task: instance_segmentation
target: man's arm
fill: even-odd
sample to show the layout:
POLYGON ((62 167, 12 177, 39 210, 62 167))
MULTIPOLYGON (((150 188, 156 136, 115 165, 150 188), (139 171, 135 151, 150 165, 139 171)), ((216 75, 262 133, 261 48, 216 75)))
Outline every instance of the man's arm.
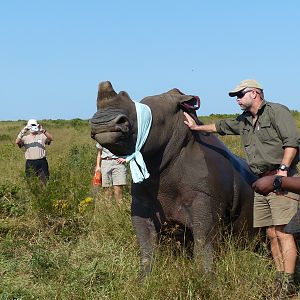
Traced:
POLYGON ((15 142, 18 146, 19 147, 21 148, 23 146, 22 137, 18 137, 20 136, 17 137, 15 142))
POLYGON ((16 139, 15 143, 21 148, 23 145, 22 137, 24 136, 29 129, 26 125, 19 133, 16 139))
MULTIPOLYGON (((284 150, 284 152, 281 164, 283 164, 289 167, 290 167, 294 159, 298 149, 293 147, 285 147, 284 150)), ((283 176, 287 176, 288 171, 286 171, 278 170, 277 175, 283 176)))
POLYGON ((300 177, 285 177, 283 178, 282 179, 282 187, 281 185, 282 190, 293 192, 299 194, 300 194, 300 177))
MULTIPOLYGON (((281 163, 289 167, 290 167, 294 159, 296 154, 299 147, 299 132, 296 125, 295 120, 288 108, 282 105, 271 105, 272 109, 269 114, 271 122, 275 129, 279 138, 281 139, 284 150, 283 157, 281 163)), ((278 171, 278 175, 286 176, 287 172, 283 173, 278 171)))
POLYGON ((97 154, 96 163, 95 172, 100 171, 101 167, 101 159, 102 149, 98 148, 97 149, 97 154))
POLYGON ((184 122, 191 130, 203 132, 208 132, 215 133, 217 132, 215 124, 197 125, 193 118, 188 114, 184 112, 184 115, 186 119, 184 122))
POLYGON ((47 131, 43 132, 47 139, 47 144, 50 145, 50 144, 53 140, 53 138, 52 134, 47 131))
MULTIPOLYGON (((266 195, 273 191, 274 191, 275 187, 273 185, 274 180, 276 176, 277 175, 273 175, 271 176, 266 176, 261 178, 254 182, 252 186, 255 191, 255 192, 259 193, 263 195, 266 195)), ((282 177, 282 181, 281 188, 284 191, 288 191, 300 194, 300 177, 282 177)))
POLYGON ((53 141, 53 137, 52 134, 45 129, 43 127, 40 123, 39 125, 39 129, 41 133, 42 133, 46 136, 47 140, 47 144, 49 144, 53 141))

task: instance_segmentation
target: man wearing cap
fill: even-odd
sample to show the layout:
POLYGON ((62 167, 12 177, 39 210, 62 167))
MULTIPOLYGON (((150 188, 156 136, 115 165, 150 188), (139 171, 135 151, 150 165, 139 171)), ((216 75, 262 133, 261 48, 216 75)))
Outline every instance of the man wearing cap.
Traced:
POLYGON ((49 172, 48 163, 46 157, 45 144, 49 145, 53 139, 52 135, 46 130, 34 119, 29 119, 27 124, 19 133, 16 140, 16 144, 20 147, 25 147, 25 157, 26 161, 25 166, 25 171, 26 177, 34 176, 38 176, 44 185, 49 177, 49 172), (29 134, 25 134, 29 131, 29 134))
POLYGON ((298 199, 297 195, 290 193, 287 196, 280 193, 280 183, 282 177, 297 175, 296 165, 298 161, 299 136, 294 119, 287 107, 277 103, 268 102, 264 100, 264 95, 262 85, 255 80, 251 79, 247 79, 239 83, 233 90, 229 92, 229 97, 235 97, 238 104, 244 112, 236 118, 230 119, 217 120, 214 124, 198 125, 187 113, 183 113, 187 119, 183 122, 192 130, 203 132, 215 132, 221 135, 240 135, 248 164, 253 173, 260 177, 273 174, 276 175, 274 183, 278 193, 273 193, 266 196, 255 193, 254 208, 254 227, 266 227, 267 234, 270 239, 272 256, 277 270, 276 279, 276 287, 290 295, 295 294, 294 281, 294 274, 297 255, 297 249, 293 235, 285 233, 284 229, 291 219, 297 213, 298 202, 290 198, 298 199))

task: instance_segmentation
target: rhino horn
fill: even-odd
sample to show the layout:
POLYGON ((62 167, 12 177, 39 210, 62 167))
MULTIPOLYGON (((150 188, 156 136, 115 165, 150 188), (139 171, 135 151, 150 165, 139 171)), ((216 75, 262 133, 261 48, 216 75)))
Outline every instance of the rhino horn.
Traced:
POLYGON ((100 107, 100 101, 107 100, 116 96, 117 94, 114 90, 111 83, 108 81, 103 82, 99 83, 98 90, 97 105, 97 109, 101 108, 100 107))

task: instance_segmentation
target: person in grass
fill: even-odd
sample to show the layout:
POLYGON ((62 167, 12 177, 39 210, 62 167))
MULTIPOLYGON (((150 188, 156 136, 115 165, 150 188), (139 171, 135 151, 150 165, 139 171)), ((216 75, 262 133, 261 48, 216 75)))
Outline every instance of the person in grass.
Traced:
MULTIPOLYGON (((184 113, 186 120, 183 122, 192 130, 203 132, 207 132, 218 133, 222 135, 240 135, 248 164, 252 172, 259 177, 263 177, 267 175, 274 174, 284 177, 291 176, 296 176, 297 172, 296 165, 299 160, 297 153, 299 146, 299 136, 294 119, 287 107, 277 103, 265 102, 263 89, 260 83, 252 79, 247 79, 239 83, 233 90, 229 92, 229 97, 236 97, 236 102, 244 112, 236 118, 219 120, 212 124, 199 125, 186 113, 184 113)), ((277 271, 275 283, 276 291, 291 296, 296 293, 294 282, 294 276, 297 253, 296 243, 292 234, 285 233, 284 229, 291 219, 297 212, 298 202, 283 196, 281 193, 262 195, 255 193, 254 206, 254 227, 265 227, 266 231, 271 243, 271 249, 272 255, 277 271)), ((291 194, 291 198, 296 197, 291 194)))
POLYGON ((25 167, 25 173, 27 178, 30 178, 32 176, 38 176, 42 183, 45 184, 49 177, 49 170, 48 163, 46 157, 46 152, 45 145, 49 145, 53 140, 52 134, 46 130, 34 119, 29 119, 27 124, 19 133, 17 137, 15 142, 20 148, 25 147, 25 160, 26 158, 25 167))
POLYGON ((103 147, 98 143, 96 144, 97 152, 97 156, 96 163, 95 172, 101 171, 102 177, 102 185, 105 189, 105 194, 107 198, 111 198, 112 194, 111 188, 113 185, 113 193, 116 201, 118 205, 121 205, 123 200, 123 186, 127 183, 126 179, 127 175, 126 165, 125 164, 126 160, 124 158, 120 158, 116 156, 107 149, 103 147))

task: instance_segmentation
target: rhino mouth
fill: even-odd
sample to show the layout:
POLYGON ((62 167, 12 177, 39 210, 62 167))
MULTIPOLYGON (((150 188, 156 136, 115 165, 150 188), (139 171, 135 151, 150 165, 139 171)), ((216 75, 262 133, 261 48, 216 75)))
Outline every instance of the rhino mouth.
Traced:
POLYGON ((98 120, 93 118, 91 121, 92 134, 97 135, 95 134, 105 133, 109 133, 109 132, 113 133, 117 133, 118 132, 124 134, 128 134, 130 126, 130 123, 128 119, 125 115, 119 115, 111 120, 98 120))
POLYGON ((115 110, 102 110, 97 112, 90 121, 91 127, 91 137, 94 139, 106 148, 114 150, 113 153, 117 155, 121 155, 123 151, 128 152, 129 150, 125 151, 128 147, 128 141, 130 140, 131 130, 131 125, 127 116, 119 111, 115 110))

